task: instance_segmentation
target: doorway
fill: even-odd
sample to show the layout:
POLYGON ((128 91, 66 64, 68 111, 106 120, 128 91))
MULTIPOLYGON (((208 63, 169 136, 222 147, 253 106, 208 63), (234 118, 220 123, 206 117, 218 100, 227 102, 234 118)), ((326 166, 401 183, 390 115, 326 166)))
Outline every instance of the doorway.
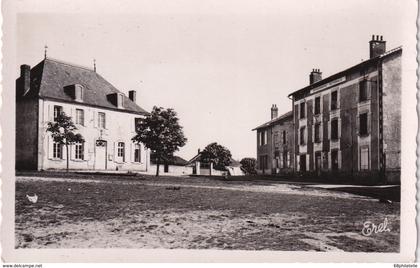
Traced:
POLYGON ((107 168, 107 161, 106 157, 107 153, 107 141, 103 140, 97 140, 95 144, 95 169, 98 170, 106 170, 107 168))

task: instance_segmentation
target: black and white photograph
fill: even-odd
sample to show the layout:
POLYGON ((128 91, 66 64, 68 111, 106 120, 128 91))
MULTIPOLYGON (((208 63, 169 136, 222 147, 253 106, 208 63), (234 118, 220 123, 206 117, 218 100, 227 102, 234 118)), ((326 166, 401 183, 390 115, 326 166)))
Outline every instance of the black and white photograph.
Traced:
POLYGON ((119 3, 94 1, 41 1, 24 0, 3 2, 2 143, 2 258, 7 262, 127 262, 158 261, 211 262, 217 261, 256 262, 414 262, 416 248, 415 207, 417 114, 416 109, 416 1, 362 0, 350 1, 213 1, 123 1, 119 3))

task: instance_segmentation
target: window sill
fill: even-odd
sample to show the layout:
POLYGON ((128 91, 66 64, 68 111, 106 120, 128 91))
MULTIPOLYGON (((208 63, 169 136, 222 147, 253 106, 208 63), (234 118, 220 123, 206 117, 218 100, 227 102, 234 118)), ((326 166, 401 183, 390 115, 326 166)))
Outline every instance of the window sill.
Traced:
POLYGON ((59 158, 49 158, 49 160, 59 162, 65 161, 65 159, 59 158))
POLYGON ((75 162, 87 162, 87 160, 79 159, 73 159, 70 161, 75 162))
POLYGON ((362 138, 366 138, 370 136, 370 134, 359 134, 359 137, 362 138))

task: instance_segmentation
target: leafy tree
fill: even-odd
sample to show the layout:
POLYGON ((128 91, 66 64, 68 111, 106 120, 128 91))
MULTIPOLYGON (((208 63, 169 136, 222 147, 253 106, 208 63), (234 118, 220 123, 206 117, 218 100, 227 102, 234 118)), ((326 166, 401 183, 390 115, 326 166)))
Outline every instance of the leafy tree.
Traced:
POLYGON ((160 163, 165 159, 171 158, 176 151, 181 147, 185 145, 187 140, 179 123, 179 120, 175 111, 171 108, 165 109, 162 107, 157 107, 155 106, 150 114, 144 119, 139 121, 136 126, 136 135, 131 139, 135 142, 142 143, 151 150, 153 155, 156 159, 157 168, 156 172, 156 176, 159 176, 159 171, 160 163))
POLYGON ((231 152, 225 147, 216 143, 217 142, 213 142, 205 147, 201 155, 201 160, 205 163, 213 163, 213 165, 214 169, 221 170, 226 170, 225 166, 228 166, 231 162, 231 152))
POLYGON ((74 143, 84 142, 84 139, 81 134, 75 132, 77 129, 72 120, 71 117, 67 116, 64 112, 60 112, 55 119, 55 122, 48 122, 48 126, 46 131, 51 133, 51 136, 55 142, 66 146, 66 171, 69 172, 69 145, 76 144, 74 143))
POLYGON ((246 157, 241 160, 240 163, 244 171, 248 174, 256 174, 256 166, 257 162, 255 158, 246 157))

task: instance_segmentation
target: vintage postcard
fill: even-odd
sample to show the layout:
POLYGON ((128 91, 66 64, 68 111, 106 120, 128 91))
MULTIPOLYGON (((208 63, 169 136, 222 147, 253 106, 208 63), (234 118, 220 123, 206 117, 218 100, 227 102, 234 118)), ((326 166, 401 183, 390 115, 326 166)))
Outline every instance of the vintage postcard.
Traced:
POLYGON ((1 141, 2 214, 1 235, 2 258, 4 262, 391 262, 414 262, 416 247, 416 134, 417 130, 416 73, 416 1, 336 1, 332 0, 298 1, 181 0, 171 1, 10 1, 3 1, 1 141))

